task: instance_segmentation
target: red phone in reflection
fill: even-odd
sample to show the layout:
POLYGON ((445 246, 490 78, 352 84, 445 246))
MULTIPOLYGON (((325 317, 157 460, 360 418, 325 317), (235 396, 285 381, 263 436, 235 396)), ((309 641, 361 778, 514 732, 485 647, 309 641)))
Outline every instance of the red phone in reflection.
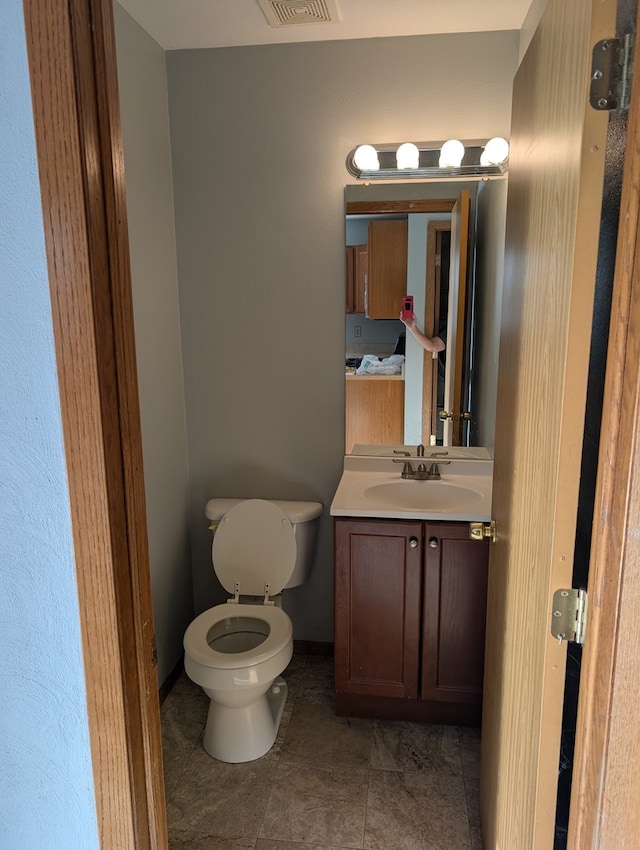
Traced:
POLYGON ((413 296, 407 295, 402 297, 402 318, 409 319, 413 317, 413 296))

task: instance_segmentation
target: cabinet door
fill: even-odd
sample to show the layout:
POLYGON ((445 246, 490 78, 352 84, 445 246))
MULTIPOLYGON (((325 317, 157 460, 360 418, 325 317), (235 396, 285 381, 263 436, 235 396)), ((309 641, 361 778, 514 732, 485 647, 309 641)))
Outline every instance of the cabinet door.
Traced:
POLYGON ((365 314, 365 293, 368 275, 368 248, 367 244, 355 246, 354 281, 354 312, 365 314))
POLYGON ((423 619, 423 654, 421 695, 423 699, 481 704, 483 677, 489 542, 469 540, 469 523, 425 523, 425 569, 423 619))
POLYGON ((345 425, 345 453, 351 453, 355 444, 390 445, 404 443, 404 381, 392 376, 346 376, 345 401, 346 420, 345 425))
POLYGON ((355 312, 355 278, 356 246, 346 246, 346 313, 350 314, 355 312))
POLYGON ((404 220, 383 220, 370 222, 368 226, 368 273, 366 293, 366 316, 372 319, 397 319, 400 313, 402 296, 406 294, 407 276, 408 221, 404 220))
POLYGON ((347 276, 346 299, 346 313, 365 313, 365 291, 368 268, 368 249, 367 244, 361 245, 346 246, 346 264, 347 276))
POLYGON ((336 690, 340 693, 408 698, 418 698, 418 686, 420 634, 422 522, 336 519, 334 527, 335 539, 335 648, 336 690))

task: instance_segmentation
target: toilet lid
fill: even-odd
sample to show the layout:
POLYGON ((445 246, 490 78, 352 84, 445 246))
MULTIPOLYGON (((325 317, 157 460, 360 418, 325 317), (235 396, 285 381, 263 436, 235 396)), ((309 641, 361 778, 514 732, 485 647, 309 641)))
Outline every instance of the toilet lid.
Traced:
POLYGON ((296 562, 297 548, 292 524, 281 508, 269 501, 256 499, 243 501, 234 506, 224 515, 214 535, 212 552, 215 571, 223 587, 230 593, 235 593, 235 583, 239 582, 241 595, 264 596, 265 584, 269 584, 269 595, 273 596, 281 591, 291 576, 296 562))

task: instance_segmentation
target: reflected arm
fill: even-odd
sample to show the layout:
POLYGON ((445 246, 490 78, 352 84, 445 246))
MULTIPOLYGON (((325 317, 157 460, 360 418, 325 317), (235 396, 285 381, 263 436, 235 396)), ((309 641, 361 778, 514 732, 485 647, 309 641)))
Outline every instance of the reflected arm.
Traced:
POLYGON ((437 353, 445 349, 445 342, 438 336, 429 338, 417 328, 415 316, 408 319, 404 318, 400 314, 400 320, 416 340, 425 350, 437 353))

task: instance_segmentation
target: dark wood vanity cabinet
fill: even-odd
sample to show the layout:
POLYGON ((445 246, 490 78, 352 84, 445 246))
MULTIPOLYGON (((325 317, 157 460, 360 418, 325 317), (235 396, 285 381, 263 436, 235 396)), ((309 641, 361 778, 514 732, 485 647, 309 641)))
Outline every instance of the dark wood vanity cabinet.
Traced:
POLYGON ((335 520, 335 659, 336 685, 338 692, 375 696, 417 698, 420 651, 420 634, 422 570, 421 523, 397 521, 351 520, 335 520))
POLYGON ((335 645, 336 705, 337 714, 469 724, 479 723, 481 711, 488 560, 488 543, 469 540, 469 523, 336 518, 335 524, 335 645))

